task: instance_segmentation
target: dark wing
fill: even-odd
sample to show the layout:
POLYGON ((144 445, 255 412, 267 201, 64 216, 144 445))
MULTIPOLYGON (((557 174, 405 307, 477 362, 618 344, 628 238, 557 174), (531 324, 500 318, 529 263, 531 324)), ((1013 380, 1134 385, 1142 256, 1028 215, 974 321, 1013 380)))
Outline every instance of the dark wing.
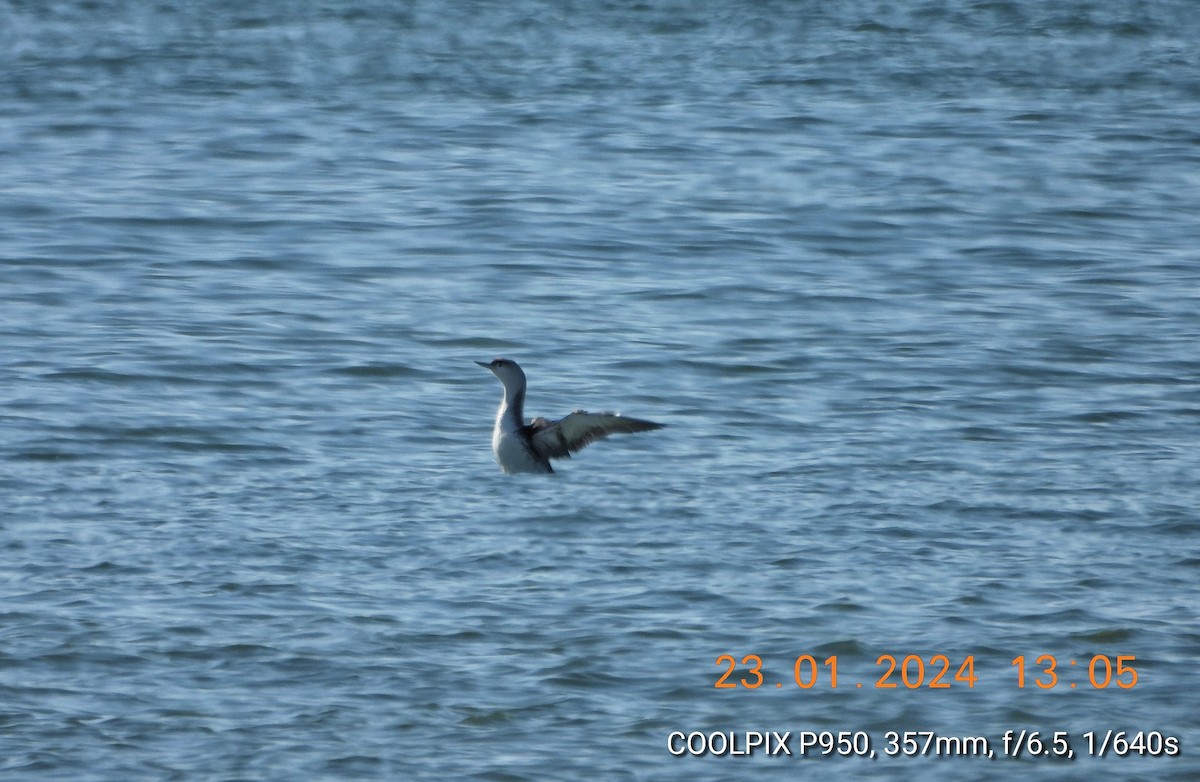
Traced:
POLYGON ((564 458, 590 444, 611 434, 640 432, 663 428, 663 424, 623 416, 613 413, 591 413, 584 411, 576 411, 557 421, 550 421, 544 418, 535 418, 528 424, 533 448, 539 456, 546 458, 564 458))

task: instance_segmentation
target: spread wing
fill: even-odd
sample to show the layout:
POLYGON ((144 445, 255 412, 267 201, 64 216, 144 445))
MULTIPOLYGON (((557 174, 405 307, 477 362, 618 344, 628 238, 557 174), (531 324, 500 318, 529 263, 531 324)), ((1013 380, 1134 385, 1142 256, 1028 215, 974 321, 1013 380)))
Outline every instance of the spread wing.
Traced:
POLYGON ((565 458, 595 441, 616 433, 632 433, 663 428, 664 424, 623 416, 613 413, 591 413, 584 411, 575 411, 557 422, 538 417, 532 420, 529 425, 533 449, 543 458, 565 458))

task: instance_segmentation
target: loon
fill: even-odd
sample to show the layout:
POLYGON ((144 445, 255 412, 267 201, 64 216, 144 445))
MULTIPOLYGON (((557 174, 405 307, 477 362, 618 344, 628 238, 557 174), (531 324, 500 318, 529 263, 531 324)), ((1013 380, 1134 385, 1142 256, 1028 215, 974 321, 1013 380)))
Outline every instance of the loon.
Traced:
POLYGON ((505 358, 497 358, 488 363, 478 361, 474 362, 490 370, 504 386, 504 395, 498 410, 493 431, 492 446, 496 460, 504 473, 553 473, 549 458, 566 458, 593 442, 615 433, 632 433, 663 428, 664 424, 608 413, 594 413, 578 410, 557 421, 538 417, 526 424, 522 416, 527 384, 525 374, 516 362, 505 358))

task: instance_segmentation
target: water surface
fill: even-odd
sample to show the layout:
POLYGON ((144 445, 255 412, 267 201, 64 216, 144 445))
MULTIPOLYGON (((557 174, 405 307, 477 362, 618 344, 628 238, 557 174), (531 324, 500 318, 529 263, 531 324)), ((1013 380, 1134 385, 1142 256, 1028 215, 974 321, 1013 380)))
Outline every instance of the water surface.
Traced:
POLYGON ((1200 70, 1192 5, 1158 0, 1129 7, 1027 2, 590 4, 519 3, 210 3, 182 9, 148 2, 0 6, 0 616, 0 769, 6 779, 794 779, 805 764, 843 779, 1195 778, 1196 716, 1200 326, 1200 70), (1069 731, 1076 760, 675 758, 666 749, 670 731, 868 731, 881 754, 887 730, 988 737, 997 753, 1005 730, 1069 731), (516 358, 530 375, 530 415, 613 408, 669 424, 666 430, 596 444, 546 478, 501 475, 487 447, 499 385, 472 360, 516 358), (885 655, 976 660, 976 686, 876 688, 885 655), (1181 757, 1086 757, 1085 731, 1158 731, 1182 740, 1181 757), (1134 655, 1138 685, 1094 689, 1083 670, 1094 656, 1134 655), (715 689, 724 655, 763 657, 764 687, 715 689), (799 655, 839 659, 839 687, 796 687, 791 666, 799 655), (1043 653, 1060 658, 1056 688, 1034 687, 1043 653), (1016 656, 1029 660, 1025 689, 1017 688, 1016 656))

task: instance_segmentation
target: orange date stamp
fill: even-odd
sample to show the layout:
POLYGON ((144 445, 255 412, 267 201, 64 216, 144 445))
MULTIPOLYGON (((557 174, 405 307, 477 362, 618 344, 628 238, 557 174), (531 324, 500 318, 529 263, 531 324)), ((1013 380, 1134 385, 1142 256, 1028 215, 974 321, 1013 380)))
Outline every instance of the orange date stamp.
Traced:
MULTIPOLYGON (((1031 687, 1044 690, 1060 688, 1131 689, 1139 684, 1135 655, 1094 654, 1087 657, 1060 659, 1051 653, 1031 658, 1020 655, 1011 660, 1009 675, 987 673, 985 679, 995 676, 1020 689, 1031 687)), ((973 689, 980 680, 974 655, 952 659, 949 655, 883 654, 876 659, 874 671, 865 678, 869 686, 873 676, 873 689, 973 689)), ((774 688, 793 686, 803 689, 823 688, 836 689, 845 682, 839 682, 839 658, 834 654, 821 660, 810 654, 801 654, 791 660, 791 675, 774 682, 774 688)), ((770 687, 762 655, 750 654, 738 658, 730 653, 716 657, 715 665, 724 669, 713 685, 717 689, 757 689, 765 685, 770 687)), ((864 688, 864 682, 861 677, 852 677, 854 688, 864 688)))

